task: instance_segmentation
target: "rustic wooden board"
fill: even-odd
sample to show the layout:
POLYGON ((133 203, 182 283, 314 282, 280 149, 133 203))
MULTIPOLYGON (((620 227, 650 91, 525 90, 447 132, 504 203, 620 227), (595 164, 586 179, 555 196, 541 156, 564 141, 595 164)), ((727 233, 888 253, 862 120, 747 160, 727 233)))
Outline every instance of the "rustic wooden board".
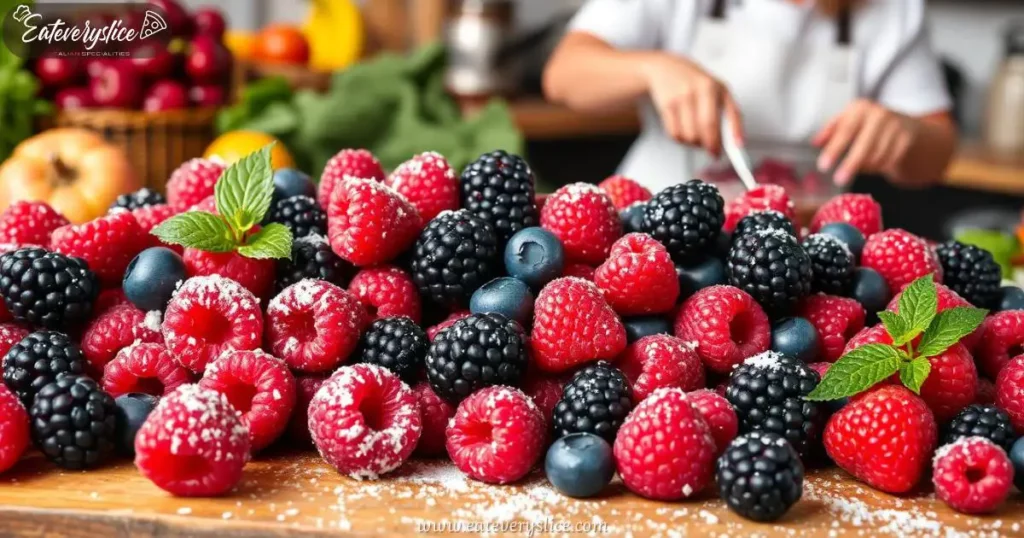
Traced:
POLYGON ((445 532, 445 527, 423 527, 428 524, 451 524, 464 532, 485 531, 498 535, 557 530, 556 534, 593 535, 670 536, 874 536, 882 534, 904 536, 1024 536, 1024 505, 1021 494, 1015 491, 1005 506, 993 516, 973 517, 953 513, 930 494, 901 498, 883 494, 858 484, 836 468, 811 472, 802 499, 778 524, 753 524, 734 515, 708 490, 697 500, 673 503, 655 502, 633 496, 616 482, 602 499, 571 500, 557 494, 538 472, 515 486, 495 487, 471 482, 445 461, 412 461, 385 481, 361 482, 342 477, 311 452, 273 455, 251 462, 239 487, 228 497, 209 499, 172 498, 148 482, 126 461, 95 472, 62 472, 34 454, 0 478, 0 536, 26 537, 173 536, 207 537, 260 536, 334 536, 376 534, 394 537, 445 532))

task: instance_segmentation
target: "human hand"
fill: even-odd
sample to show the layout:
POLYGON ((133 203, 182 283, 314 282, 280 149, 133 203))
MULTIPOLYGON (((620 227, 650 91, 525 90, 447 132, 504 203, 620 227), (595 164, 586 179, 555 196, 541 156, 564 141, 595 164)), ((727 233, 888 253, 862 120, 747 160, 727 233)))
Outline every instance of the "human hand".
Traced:
POLYGON ((811 141, 821 149, 817 164, 819 171, 824 172, 836 167, 833 176, 836 183, 841 186, 850 183, 857 173, 862 172, 883 174, 897 181, 902 177, 901 168, 918 135, 919 124, 915 119, 892 111, 870 100, 860 99, 852 103, 841 113, 830 121, 811 141), (845 152, 845 158, 836 166, 840 158, 845 152))

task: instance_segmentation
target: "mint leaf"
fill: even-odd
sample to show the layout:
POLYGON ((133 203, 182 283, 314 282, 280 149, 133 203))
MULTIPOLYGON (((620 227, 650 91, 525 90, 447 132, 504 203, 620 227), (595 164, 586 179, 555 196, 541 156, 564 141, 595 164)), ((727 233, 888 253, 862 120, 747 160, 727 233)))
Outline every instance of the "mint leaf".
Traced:
POLYGON ((907 334, 904 335, 906 339, 904 343, 908 342, 926 330, 930 325, 936 314, 938 304, 936 287, 931 274, 919 278, 907 286, 901 294, 899 302, 899 315, 908 322, 907 334))
POLYGON ((883 311, 876 313, 893 341, 893 345, 902 346, 913 338, 909 336, 910 332, 910 324, 908 320, 901 315, 888 311, 883 311))
POLYGON ((899 351, 893 346, 882 344, 867 344, 848 353, 831 366, 817 387, 806 396, 807 400, 832 400, 854 395, 867 389, 897 372, 902 361, 899 351))
POLYGON ((915 393, 919 395, 921 387, 930 373, 931 367, 930 363, 927 358, 920 357, 908 362, 902 362, 899 367, 900 380, 904 385, 915 393))
POLYGON ((248 239, 247 244, 238 248, 239 254, 246 257, 259 259, 282 258, 291 258, 292 233, 289 228, 279 223, 272 223, 265 226, 248 239))
POLYGON ((259 150, 244 157, 227 168, 215 185, 215 200, 218 213, 224 217, 236 231, 243 233, 249 230, 262 219, 269 210, 273 192, 273 173, 271 165, 271 145, 267 145, 259 150))
POLYGON ((931 325, 924 333, 917 351, 920 356, 931 357, 941 353, 960 340, 974 331, 983 321, 987 313, 984 309, 969 307, 955 307, 941 312, 936 316, 931 325))
POLYGON ((175 216, 165 221, 150 232, 166 243, 212 252, 229 252, 234 250, 237 246, 231 230, 228 225, 220 216, 201 211, 189 211, 175 216))

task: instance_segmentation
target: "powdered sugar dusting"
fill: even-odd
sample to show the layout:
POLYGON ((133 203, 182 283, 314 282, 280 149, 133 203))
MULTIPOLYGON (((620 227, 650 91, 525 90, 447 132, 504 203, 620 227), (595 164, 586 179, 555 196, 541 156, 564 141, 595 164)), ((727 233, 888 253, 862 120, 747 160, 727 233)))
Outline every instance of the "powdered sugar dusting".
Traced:
POLYGON ((760 369, 775 370, 779 369, 781 365, 780 361, 783 357, 783 355, 774 351, 766 351, 746 359, 744 363, 760 369))

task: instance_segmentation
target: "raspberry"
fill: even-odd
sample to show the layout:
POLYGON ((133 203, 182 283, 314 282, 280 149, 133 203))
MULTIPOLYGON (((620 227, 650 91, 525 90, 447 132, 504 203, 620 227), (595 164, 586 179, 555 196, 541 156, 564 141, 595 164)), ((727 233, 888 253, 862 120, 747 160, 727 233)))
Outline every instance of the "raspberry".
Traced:
POLYGON ((883 276, 892 291, 898 291, 908 284, 920 277, 931 274, 937 283, 942 282, 942 268, 935 253, 925 240, 904 230, 896 228, 877 233, 867 238, 861 257, 861 265, 875 270, 883 276))
POLYGON ((687 393, 687 399, 708 425, 716 447, 715 453, 716 457, 722 453, 738 433, 739 423, 735 410, 725 397, 709 389, 702 389, 687 393))
POLYGON ((300 374, 295 376, 296 386, 296 397, 295 406, 286 429, 285 435, 291 440, 302 446, 308 446, 312 444, 308 423, 308 411, 309 405, 318 390, 328 378, 320 375, 304 375, 300 374))
POLYGON ((816 233, 826 224, 837 222, 843 222, 851 224, 868 237, 883 230, 881 207, 870 195, 848 193, 836 196, 821 206, 813 217, 810 228, 812 233, 816 233))
POLYGON ((460 185, 455 173, 446 159, 440 154, 433 152, 427 152, 415 156, 395 169, 385 181, 386 185, 405 197, 418 211, 424 222, 431 220, 444 210, 457 210, 460 205, 460 185))
POLYGON ((1002 369, 1011 358, 1024 353, 1024 311, 1018 310, 1009 310, 998 312, 987 318, 976 332, 979 336, 974 354, 978 364, 984 373, 991 378, 996 378, 1002 369))
POLYGON ((203 372, 207 364, 229 349, 248 350, 259 348, 262 341, 263 319, 257 299, 247 290, 232 280, 215 275, 190 278, 179 287, 168 304, 162 325, 162 331, 167 348, 182 365, 194 372, 203 372))
POLYGON ((697 353, 706 367, 712 371, 724 374, 729 372, 746 358, 768 350, 770 343, 770 325, 766 314, 750 295, 734 287, 718 285, 702 289, 684 302, 676 318, 674 331, 676 336, 684 340, 697 342, 697 353))
POLYGON ((110 310, 118 306, 125 305, 131 305, 130 301, 128 301, 122 288, 107 288, 100 292, 94 304, 92 312, 94 317, 98 317, 110 310))
POLYGON ((180 386, 191 382, 191 373, 178 363, 162 344, 137 342, 120 350, 114 359, 107 363, 103 370, 103 388, 115 398, 127 393, 144 393, 159 397, 171 392, 180 386))
POLYGON ((629 345, 617 364, 632 386, 636 402, 642 400, 659 388, 668 387, 676 387, 688 392, 704 387, 704 367, 696 353, 694 345, 673 336, 659 334, 644 337, 629 345))
POLYGON ((183 211, 202 211, 216 215, 218 214, 216 207, 216 203, 215 196, 211 194, 211 195, 204 198, 194 205, 183 211))
POLYGON ((271 293, 275 276, 275 262, 271 259, 258 259, 245 257, 236 252, 228 252, 218 253, 186 248, 183 256, 187 273, 191 277, 218 275, 232 280, 240 284, 258 298, 267 298, 271 293))
POLYGON ((408 273, 394 266, 380 266, 361 270, 352 280, 347 290, 355 296, 374 320, 389 317, 407 317, 418 323, 421 318, 421 301, 417 287, 408 273))
POLYGON ((732 232, 741 219, 751 214, 759 211, 770 210, 776 211, 782 214, 791 221, 796 221, 795 206, 785 189, 781 186, 768 184, 759 186, 747 192, 732 200, 725 205, 725 222, 723 229, 728 232, 732 232))
POLYGON ((595 278, 596 269, 588 265, 580 263, 571 263, 566 265, 562 273, 562 276, 569 277, 574 277, 593 282, 595 278))
POLYGON ((0 383, 0 440, 0 474, 14 466, 19 460, 22 454, 28 446, 30 438, 29 415, 16 395, 5 386, 0 383))
POLYGON ((148 239, 148 246, 164 246, 173 250, 180 254, 184 253, 184 248, 179 245, 165 243, 151 233, 153 229, 168 219, 178 214, 177 210, 166 204, 160 204, 156 205, 143 207, 131 211, 132 215, 136 220, 148 239))
POLYGON ((85 260, 89 267, 100 279, 102 284, 109 287, 119 286, 124 275, 125 270, 133 258, 150 244, 148 237, 131 214, 126 212, 121 212, 99 218, 80 225, 69 225, 59 228, 52 233, 51 248, 58 252, 85 260))
POLYGON ((996 382, 996 405, 1004 409, 1010 417, 1014 427, 1018 432, 1024 431, 1024 355, 1020 355, 1009 361, 1000 372, 996 382))
POLYGON ((436 325, 429 327, 426 332, 427 332, 428 340, 432 342, 439 333, 444 330, 453 325, 460 320, 470 316, 472 314, 467 310, 460 310, 453 313, 436 325))
POLYGON ((388 187, 373 180, 348 178, 333 189, 327 209, 328 215, 328 234, 332 249, 341 257, 358 266, 368 266, 386 262, 394 258, 413 244, 421 229, 423 222, 417 210, 404 197, 388 187))
POLYGON ((322 207, 327 207, 331 193, 337 184, 341 183, 346 177, 362 178, 383 182, 386 176, 380 163, 372 153, 364 149, 343 149, 333 156, 326 164, 319 182, 317 198, 322 207))
POLYGON ((29 335, 29 331, 21 326, 11 323, 0 323, 0 359, 16 344, 24 338, 29 335))
POLYGON ((656 391, 636 407, 620 429, 614 443, 614 451, 619 473, 626 487, 638 495, 657 500, 674 500, 688 498, 700 492, 712 481, 716 444, 709 427, 700 414, 690 403, 684 391, 677 388, 664 388, 656 391))
POLYGON ((65 217, 44 202, 22 201, 16 201, 0 214, 0 243, 7 243, 41 245, 49 245, 53 231, 70 223, 65 217))
POLYGON ((415 453, 420 456, 433 457, 446 455, 446 437, 445 432, 450 419, 455 415, 456 408, 439 397, 433 390, 428 381, 421 381, 412 388, 419 403, 423 426, 423 432, 415 449, 415 453))
POLYGON ((213 195, 215 185, 226 167, 221 163, 206 159, 196 158, 184 163, 173 172, 167 181, 166 188, 168 204, 179 212, 184 211, 213 195))
POLYGON ((864 308, 854 299, 819 294, 807 297, 798 308, 799 315, 807 319, 815 328, 819 335, 821 343, 821 353, 820 360, 827 362, 834 362, 840 358, 848 341, 864 328, 865 314, 864 308))
POLYGON ((447 451, 456 467, 473 479, 492 484, 504 484, 516 481, 528 473, 543 453, 546 436, 544 419, 534 402, 520 390, 507 387, 493 386, 477 391, 461 402, 447 428, 447 451))
POLYGON ((988 379, 979 376, 976 391, 975 401, 972 403, 987 405, 995 403, 996 395, 996 388, 994 382, 988 379))
POLYGON ((543 371, 560 372, 589 361, 615 358, 627 345, 624 326, 594 283, 573 277, 563 277, 553 281, 543 288, 535 301, 533 330, 531 335, 535 362, 543 371))
POLYGON ((154 312, 151 316, 129 304, 125 304, 111 309, 95 318, 87 327, 81 339, 81 347, 92 373, 97 374, 103 371, 106 364, 112 360, 118 352, 137 341, 163 344, 163 337, 160 332, 160 312, 154 312))
POLYGON ((679 295, 679 283, 672 259, 663 245, 646 234, 634 233, 623 236, 613 244, 607 260, 594 272, 594 281, 604 294, 605 298, 615 311, 622 315, 638 315, 667 312, 673 308, 679 295))
POLYGON ((936 496, 952 508, 962 513, 977 514, 994 512, 1008 496, 1013 483, 1014 470, 1009 458, 1003 450, 987 439, 980 437, 968 437, 942 447, 935 454, 933 465, 934 469, 932 481, 935 487, 936 496))
MULTIPOLYGON (((954 291, 943 284, 936 283, 937 300, 937 312, 942 312, 948 309, 956 307, 972 307, 971 304, 954 291)), ((982 330, 980 327, 972 333, 962 339, 961 343, 970 350, 974 350, 982 335, 982 330)), ((886 310, 896 313, 899 313, 899 302, 902 296, 902 292, 898 292, 887 305, 886 310)))
POLYGON ((614 175, 607 178, 598 184, 599 188, 604 191, 613 204, 616 209, 621 211, 635 202, 643 202, 651 199, 652 195, 650 191, 635 181, 622 175, 614 175))
POLYGON ((274 355, 281 358, 292 368, 309 373, 327 372, 345 362, 357 346, 361 334, 370 322, 369 316, 353 295, 334 285, 323 281, 306 279, 285 289, 267 305, 266 343, 274 355))
POLYGON ((135 440, 135 464, 142 474, 160 488, 176 496, 203 497, 220 495, 228 492, 240 481, 243 468, 249 459, 250 445, 248 432, 237 413, 223 394, 188 383, 162 398, 140 429, 135 440))
POLYGON ((604 261, 608 255, 614 242, 622 235, 622 228, 616 208, 606 194, 594 185, 583 183, 574 183, 560 188, 550 195, 541 213, 540 222, 541 226, 554 234, 562 242, 567 262, 576 262, 596 265, 604 261))
POLYGON ((341 368, 325 382, 309 405, 309 427, 312 438, 321 456, 341 473, 356 479, 373 479, 399 467, 412 453, 422 433, 422 421, 416 394, 394 374, 382 367, 365 363, 341 368))
POLYGON ((844 355, 855 349, 864 345, 873 343, 891 345, 893 341, 882 323, 874 326, 865 328, 860 331, 850 339, 843 351, 844 355))
POLYGON ((545 431, 551 430, 551 421, 555 407, 562 396, 563 390, 567 380, 564 376, 549 376, 532 372, 524 379, 522 389, 534 402, 541 412, 547 425, 545 431))
POLYGON ((238 413, 249 432, 252 452, 256 452, 266 447, 282 434, 286 427, 296 401, 296 388, 295 379, 284 362, 259 350, 249 351, 237 351, 231 350, 209 363, 199 384, 203 388, 214 390, 225 395, 232 406, 238 413))

